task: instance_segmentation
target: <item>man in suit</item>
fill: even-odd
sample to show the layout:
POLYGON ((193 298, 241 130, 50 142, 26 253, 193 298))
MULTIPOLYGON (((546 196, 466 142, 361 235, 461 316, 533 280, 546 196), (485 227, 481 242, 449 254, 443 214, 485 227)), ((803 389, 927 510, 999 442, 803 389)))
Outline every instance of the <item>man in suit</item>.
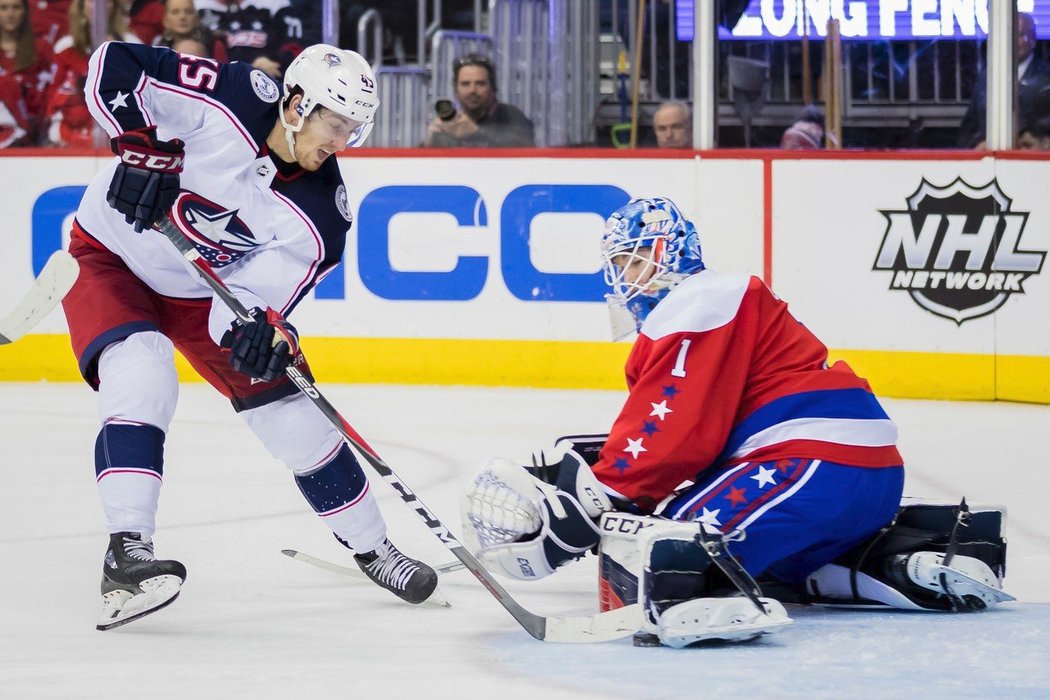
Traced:
MULTIPOLYGON (((1033 17, 1026 13, 1017 13, 1016 60, 1018 80, 1018 119, 1020 123, 1033 122, 1050 112, 1050 64, 1035 55, 1036 27, 1033 17)), ((964 148, 982 147, 985 139, 985 127, 987 84, 987 71, 982 71, 974 88, 971 103, 960 125, 957 146, 964 148)))

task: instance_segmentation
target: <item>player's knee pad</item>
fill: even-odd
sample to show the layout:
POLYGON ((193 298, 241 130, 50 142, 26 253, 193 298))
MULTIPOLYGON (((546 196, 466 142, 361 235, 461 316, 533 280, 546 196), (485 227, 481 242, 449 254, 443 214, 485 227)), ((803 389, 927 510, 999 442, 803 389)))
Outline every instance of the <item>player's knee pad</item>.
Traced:
POLYGON ((307 475, 328 463, 336 454, 343 444, 343 439, 331 423, 305 395, 298 394, 254 409, 244 411, 240 414, 272 455, 287 465, 297 476, 307 475))
POLYGON ((847 602, 851 604, 886 606, 903 609, 957 611, 981 610, 1014 598, 1002 592, 1002 580, 1005 573, 1006 542, 1003 533, 1004 511, 997 507, 968 507, 964 501, 960 506, 905 502, 891 524, 835 561, 811 574, 806 581, 806 594, 809 600, 820 603, 847 602))
POLYGON ((367 478, 349 447, 344 443, 339 448, 333 458, 316 470, 306 475, 295 475, 296 482, 301 492, 317 513, 323 516, 346 508, 347 505, 355 503, 361 498, 367 489, 367 478))
POLYGON ((178 398, 178 379, 174 364, 174 347, 171 341, 161 333, 151 331, 134 334, 105 348, 100 355, 98 370, 100 380, 98 409, 101 422, 105 423, 112 419, 121 419, 155 426, 167 433, 178 398))

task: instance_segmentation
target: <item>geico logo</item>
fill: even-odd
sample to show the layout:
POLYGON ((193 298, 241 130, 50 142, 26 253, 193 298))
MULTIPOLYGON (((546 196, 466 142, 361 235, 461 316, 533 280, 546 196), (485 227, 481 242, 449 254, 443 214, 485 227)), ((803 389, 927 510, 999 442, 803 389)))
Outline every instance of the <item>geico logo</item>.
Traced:
MULTIPOLYGON (((401 185, 382 187, 368 193, 362 200, 357 215, 358 267, 361 281, 368 290, 379 297, 392 300, 465 301, 475 298, 489 285, 493 272, 498 272, 507 290, 520 301, 602 302, 606 289, 600 270, 584 272, 554 272, 543 270, 534 262, 532 223, 540 215, 593 214, 595 248, 606 217, 630 199, 628 193, 618 186, 599 184, 537 184, 520 186, 507 193, 500 204, 497 221, 490 221, 489 205, 476 189, 462 185, 401 185), (452 216, 456 227, 498 240, 498 253, 492 256, 442 251, 441 260, 434 260, 432 269, 398 269, 391 258, 391 228, 395 217, 414 214, 442 214, 452 216)), ((315 293, 318 299, 345 299, 344 277, 334 274, 319 285, 315 293)))
POLYGON ((151 154, 145 154, 125 151, 121 155, 121 160, 129 165, 140 166, 152 170, 177 170, 183 166, 183 157, 151 154))

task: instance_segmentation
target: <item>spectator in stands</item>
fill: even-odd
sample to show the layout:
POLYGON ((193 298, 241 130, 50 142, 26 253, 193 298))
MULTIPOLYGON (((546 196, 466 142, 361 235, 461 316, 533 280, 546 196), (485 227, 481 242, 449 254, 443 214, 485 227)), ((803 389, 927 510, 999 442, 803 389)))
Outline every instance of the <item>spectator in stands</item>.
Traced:
POLYGON ((157 42, 163 31, 163 21, 165 13, 164 0, 121 0, 129 17, 129 23, 130 31, 135 34, 143 44, 152 45, 157 42))
POLYGON ((825 124, 823 111, 818 107, 810 105, 804 108, 797 118, 795 122, 786 129, 781 138, 780 148, 788 150, 799 150, 822 149, 825 144, 825 124))
MULTIPOLYGON (((1018 13, 1015 52, 1018 81, 1018 115, 1020 123, 1033 122, 1045 116, 1050 97, 1050 65, 1034 54, 1036 39, 1036 27, 1033 17, 1026 13, 1018 13)), ((960 125, 957 146, 965 148, 982 148, 985 137, 985 125, 987 73, 982 70, 974 86, 971 103, 960 125)))
POLYGON ((1050 116, 1045 116, 1035 121, 1021 126, 1016 141, 1016 150, 1029 150, 1046 151, 1050 150, 1050 116))
POLYGON ((30 9, 32 31, 36 37, 46 42, 49 46, 53 46, 58 39, 68 34, 68 20, 69 10, 72 0, 33 0, 30 9))
POLYGON ((425 145, 435 147, 530 147, 535 145, 533 123, 516 107, 498 101, 495 69, 489 58, 476 54, 469 54, 453 61, 453 84, 458 110, 450 105, 437 104, 439 113, 429 125, 425 145))
POLYGON ((165 10, 162 35, 157 42, 158 45, 166 46, 178 52, 199 56, 213 58, 221 62, 226 62, 228 58, 225 44, 203 25, 192 0, 166 0, 163 4, 165 10))
POLYGON ((312 28, 320 25, 313 20, 318 16, 320 2, 315 1, 275 2, 264 0, 195 0, 203 25, 225 41, 230 61, 242 61, 262 70, 279 81, 285 69, 304 47, 304 36, 315 37, 316 33, 312 28), (281 8, 275 14, 273 7, 281 8))
POLYGON ((174 51, 178 53, 205 58, 213 58, 212 54, 202 42, 193 38, 188 37, 175 39, 170 47, 174 51))
MULTIPOLYGON (((34 144, 44 110, 52 60, 51 46, 44 40, 36 38, 32 31, 28 0, 0 0, 0 84, 4 84, 0 90, 6 113, 5 119, 13 122, 21 132, 19 139, 23 139, 30 145, 34 144)), ((0 139, 14 142, 10 137, 14 130, 9 130, 6 138, 0 139)))
POLYGON ((680 102, 670 101, 660 105, 653 116, 653 127, 658 148, 665 149, 692 149, 692 120, 690 108, 685 104, 680 102))
POLYGON ((15 82, 0 80, 0 149, 22 145, 27 135, 27 131, 22 125, 28 120, 22 100, 15 82))
MULTIPOLYGON (((93 49, 91 19, 94 9, 94 0, 74 0, 69 8, 68 23, 70 34, 62 38, 56 43, 53 69, 53 81, 48 99, 46 114, 50 122, 47 138, 52 145, 85 148, 94 146, 94 121, 88 111, 84 97, 84 82, 88 69, 88 58, 93 49)), ((107 0, 108 16, 107 36, 112 39, 138 43, 138 38, 128 31, 128 19, 122 1, 107 0)))

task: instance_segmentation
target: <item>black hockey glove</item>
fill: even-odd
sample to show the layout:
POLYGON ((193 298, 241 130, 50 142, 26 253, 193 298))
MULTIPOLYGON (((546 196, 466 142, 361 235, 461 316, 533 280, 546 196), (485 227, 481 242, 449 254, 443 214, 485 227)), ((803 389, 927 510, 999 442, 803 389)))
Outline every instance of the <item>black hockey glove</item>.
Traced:
POLYGON ((249 312, 254 320, 248 324, 237 319, 221 338, 220 347, 230 350, 229 362, 234 369, 256 379, 269 382, 279 378, 299 353, 297 332, 294 327, 275 310, 256 307, 249 312))
POLYGON ((157 139, 155 127, 126 131, 111 141, 111 147, 121 160, 114 173, 107 196, 107 203, 124 216, 127 223, 133 224, 136 233, 152 227, 162 219, 173 204, 179 192, 185 154, 182 140, 161 141, 157 139))

